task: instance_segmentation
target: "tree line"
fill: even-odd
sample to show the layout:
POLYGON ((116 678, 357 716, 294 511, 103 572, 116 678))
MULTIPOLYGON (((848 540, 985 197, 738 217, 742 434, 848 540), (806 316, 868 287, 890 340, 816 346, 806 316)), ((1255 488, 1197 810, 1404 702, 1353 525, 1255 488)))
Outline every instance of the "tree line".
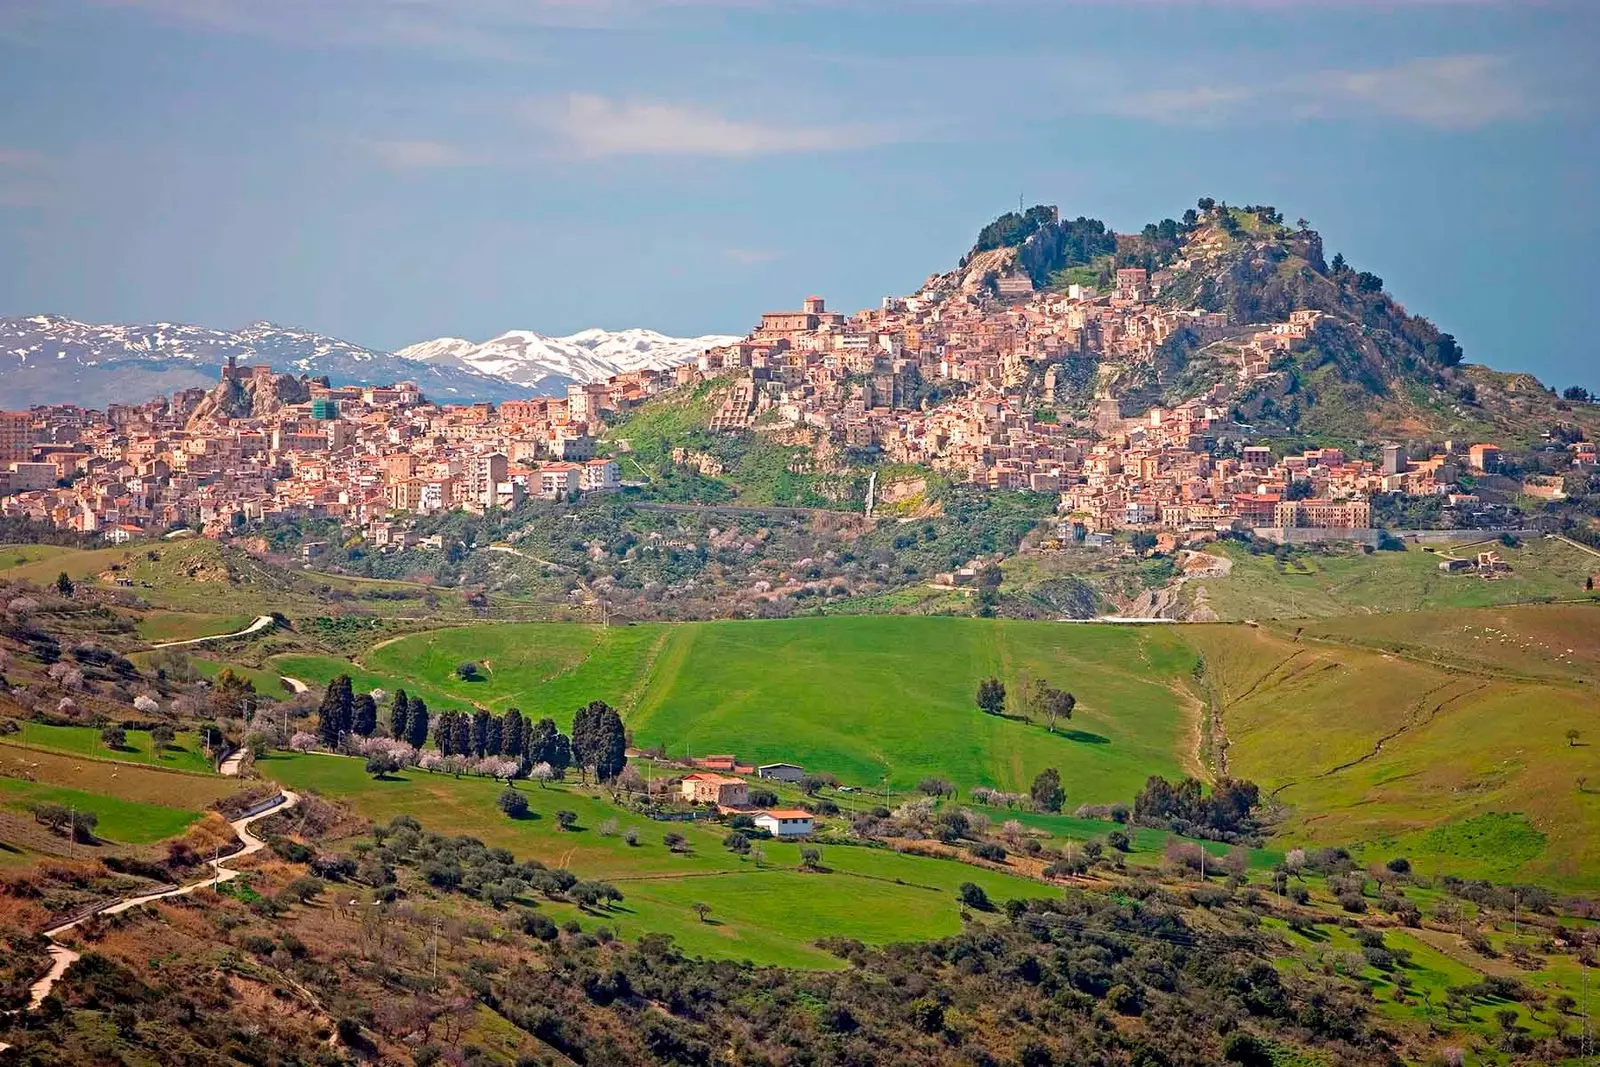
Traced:
MULTIPOLYGON (((423 699, 398 688, 389 709, 388 736, 420 751, 430 741, 441 755, 481 758, 496 756, 519 760, 524 772, 542 763, 549 766, 554 777, 560 778, 568 768, 576 767, 586 782, 591 771, 600 782, 614 782, 626 765, 626 732, 619 713, 605 702, 597 699, 576 710, 571 735, 563 733, 551 717, 533 720, 515 706, 498 715, 487 709, 445 709, 433 714, 423 699)), ((329 682, 318 708, 318 737, 325 747, 336 750, 348 737, 370 738, 380 733, 377 703, 370 694, 355 694, 350 676, 341 674, 329 682)))

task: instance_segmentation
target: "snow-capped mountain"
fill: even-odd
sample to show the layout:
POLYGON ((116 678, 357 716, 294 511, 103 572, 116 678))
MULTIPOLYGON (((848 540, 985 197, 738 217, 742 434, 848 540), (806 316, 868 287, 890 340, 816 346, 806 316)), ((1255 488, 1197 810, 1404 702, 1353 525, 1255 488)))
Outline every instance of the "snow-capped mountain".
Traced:
POLYGON ((32 404, 69 402, 98 407, 117 402, 137 402, 185 388, 212 386, 229 355, 242 364, 267 364, 281 372, 327 377, 335 384, 385 384, 400 380, 416 380, 428 396, 439 401, 500 400, 529 395, 527 388, 466 366, 409 360, 317 333, 258 322, 233 332, 188 324, 101 325, 85 323, 58 316, 0 317, 0 407, 24 407, 32 404))
POLYGON ((467 368, 520 384, 541 392, 557 392, 569 383, 595 381, 629 371, 670 367, 696 358, 705 349, 739 341, 738 337, 718 335, 676 339, 644 328, 615 331, 589 329, 568 336, 552 337, 529 331, 513 330, 480 344, 457 338, 442 338, 399 349, 398 356, 435 365, 467 368))

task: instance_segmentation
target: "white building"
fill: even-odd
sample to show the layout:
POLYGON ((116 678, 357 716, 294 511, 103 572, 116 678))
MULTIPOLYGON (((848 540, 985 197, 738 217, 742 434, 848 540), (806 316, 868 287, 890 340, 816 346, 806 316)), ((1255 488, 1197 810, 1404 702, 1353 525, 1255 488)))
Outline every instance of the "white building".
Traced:
POLYGON ((776 809, 761 812, 754 817, 755 824, 760 828, 766 830, 777 838, 784 838, 804 836, 813 832, 814 822, 811 813, 797 809, 776 809))
POLYGON ((620 468, 614 460, 606 459, 594 459, 583 464, 581 475, 581 487, 585 492, 610 491, 620 488, 620 468))

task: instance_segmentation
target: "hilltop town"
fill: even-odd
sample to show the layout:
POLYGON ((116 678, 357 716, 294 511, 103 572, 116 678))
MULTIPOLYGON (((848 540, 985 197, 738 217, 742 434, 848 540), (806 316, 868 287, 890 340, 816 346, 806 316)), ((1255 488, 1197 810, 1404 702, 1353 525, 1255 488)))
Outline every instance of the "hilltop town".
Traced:
MULTIPOLYGON (((727 465, 705 440, 754 436, 784 447, 795 475, 920 469, 972 487, 1056 495, 1062 536, 1145 530, 1172 538, 1238 529, 1281 540, 1375 540, 1374 499, 1411 496, 1439 503, 1454 527, 1516 525, 1507 500, 1560 501, 1566 476, 1596 469, 1592 413, 1564 404, 1573 422, 1545 430, 1537 463, 1509 462, 1500 441, 1474 438, 1361 439, 1309 448, 1295 418, 1330 389, 1325 365, 1357 362, 1355 375, 1426 374, 1466 396, 1455 340, 1395 305, 1374 276, 1322 261, 1321 238, 1302 223, 1291 229, 1271 207, 1233 208, 1203 199, 1199 209, 1126 236, 1043 207, 996 220, 957 270, 932 276, 914 293, 847 316, 811 296, 798 309, 765 313, 747 337, 668 370, 643 370, 569 387, 567 396, 467 405, 433 404, 414 382, 359 388, 227 362, 215 387, 97 411, 66 404, 0 414, 0 511, 119 542, 183 526, 220 536, 273 518, 334 518, 385 552, 414 544, 406 518, 453 510, 517 509, 527 499, 564 500, 633 486, 648 496, 652 475, 631 453, 630 416, 692 394, 710 398, 705 425, 670 450, 673 464, 716 478, 727 465)), ((833 503, 870 512, 895 483, 871 478, 863 495, 833 503)), ((1369 399, 1374 409, 1387 402, 1378 380, 1369 399)))

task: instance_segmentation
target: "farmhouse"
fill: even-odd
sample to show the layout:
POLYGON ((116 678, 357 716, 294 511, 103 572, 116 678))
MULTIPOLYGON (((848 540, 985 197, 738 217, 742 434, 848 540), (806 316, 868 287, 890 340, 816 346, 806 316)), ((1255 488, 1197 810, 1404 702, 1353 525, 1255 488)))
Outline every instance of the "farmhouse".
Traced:
POLYGON ((758 778, 787 782, 798 781, 804 774, 803 768, 797 765, 786 763, 776 763, 759 766, 757 770, 758 778))
POLYGON ((693 803, 711 803, 723 807, 739 807, 748 804, 748 786, 743 780, 712 773, 697 772, 684 776, 681 784, 683 799, 693 803))
POLYGON ((805 836, 813 832, 814 826, 812 813, 797 809, 775 809, 761 812, 754 817, 754 821, 759 828, 766 830, 778 838, 805 836))

